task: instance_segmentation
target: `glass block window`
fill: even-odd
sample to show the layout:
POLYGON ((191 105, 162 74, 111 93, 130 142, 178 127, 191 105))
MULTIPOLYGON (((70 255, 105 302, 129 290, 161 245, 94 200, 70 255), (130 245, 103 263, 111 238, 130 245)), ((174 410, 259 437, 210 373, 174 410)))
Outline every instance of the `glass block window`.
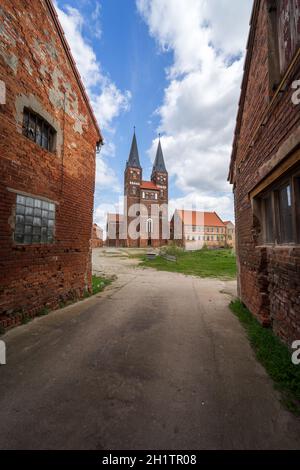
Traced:
POLYGON ((54 128, 45 120, 37 114, 30 110, 24 107, 23 116, 23 134, 43 148, 51 152, 55 152, 55 138, 56 132, 54 128))
POLYGON ((21 244, 50 243, 54 243, 55 213, 55 203, 49 202, 36 198, 21 195, 17 195, 16 200, 16 206, 15 225, 14 238, 15 242, 21 244))

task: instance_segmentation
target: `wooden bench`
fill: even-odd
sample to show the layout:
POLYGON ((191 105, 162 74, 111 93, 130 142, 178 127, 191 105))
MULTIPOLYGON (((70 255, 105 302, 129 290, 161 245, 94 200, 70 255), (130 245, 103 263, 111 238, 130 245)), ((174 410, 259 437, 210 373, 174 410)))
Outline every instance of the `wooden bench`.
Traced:
POLYGON ((148 252, 150 253, 147 253, 147 259, 150 260, 154 260, 156 258, 157 254, 152 252, 148 252))
POLYGON ((166 259, 167 261, 176 262, 177 262, 177 260, 176 256, 165 254, 161 254, 162 258, 166 259))

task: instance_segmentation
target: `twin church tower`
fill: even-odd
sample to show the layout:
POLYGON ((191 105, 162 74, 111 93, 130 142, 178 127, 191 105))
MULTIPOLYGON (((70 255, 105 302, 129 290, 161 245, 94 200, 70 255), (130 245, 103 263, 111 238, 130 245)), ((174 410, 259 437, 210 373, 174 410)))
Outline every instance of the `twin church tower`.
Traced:
POLYGON ((168 230, 168 173, 166 169, 160 140, 159 140, 155 159, 152 170, 151 181, 147 181, 143 180, 143 172, 140 162, 136 136, 134 131, 132 143, 124 174, 124 193, 125 197, 124 222, 127 222, 127 239, 124 244, 128 247, 148 247, 146 246, 158 247, 166 244, 169 237, 168 230))

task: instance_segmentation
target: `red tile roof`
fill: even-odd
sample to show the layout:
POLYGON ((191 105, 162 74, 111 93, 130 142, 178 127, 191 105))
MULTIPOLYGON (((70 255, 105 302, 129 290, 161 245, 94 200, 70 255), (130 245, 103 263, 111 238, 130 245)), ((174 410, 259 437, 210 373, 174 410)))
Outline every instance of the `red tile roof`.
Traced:
POLYGON ((142 181, 141 186, 139 186, 143 189, 147 189, 159 191, 159 188, 151 181, 142 181))
POLYGON ((204 212, 200 211, 180 210, 176 210, 179 216, 183 221, 184 225, 201 225, 215 227, 224 227, 225 225, 224 223, 216 213, 217 212, 204 212))

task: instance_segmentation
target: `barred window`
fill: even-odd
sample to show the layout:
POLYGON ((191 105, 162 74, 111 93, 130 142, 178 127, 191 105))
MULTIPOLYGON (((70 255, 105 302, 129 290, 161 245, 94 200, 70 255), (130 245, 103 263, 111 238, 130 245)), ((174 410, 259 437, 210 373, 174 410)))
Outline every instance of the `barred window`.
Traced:
POLYGON ((39 145, 43 148, 51 152, 55 152, 55 138, 56 132, 54 128, 45 120, 40 116, 27 108, 24 108, 23 117, 23 134, 25 136, 39 145))
POLYGON ((46 243, 53 243, 54 239, 55 215, 55 203, 49 202, 36 198, 20 195, 18 194, 16 198, 16 207, 15 224, 14 239, 16 243, 23 244, 46 243))

